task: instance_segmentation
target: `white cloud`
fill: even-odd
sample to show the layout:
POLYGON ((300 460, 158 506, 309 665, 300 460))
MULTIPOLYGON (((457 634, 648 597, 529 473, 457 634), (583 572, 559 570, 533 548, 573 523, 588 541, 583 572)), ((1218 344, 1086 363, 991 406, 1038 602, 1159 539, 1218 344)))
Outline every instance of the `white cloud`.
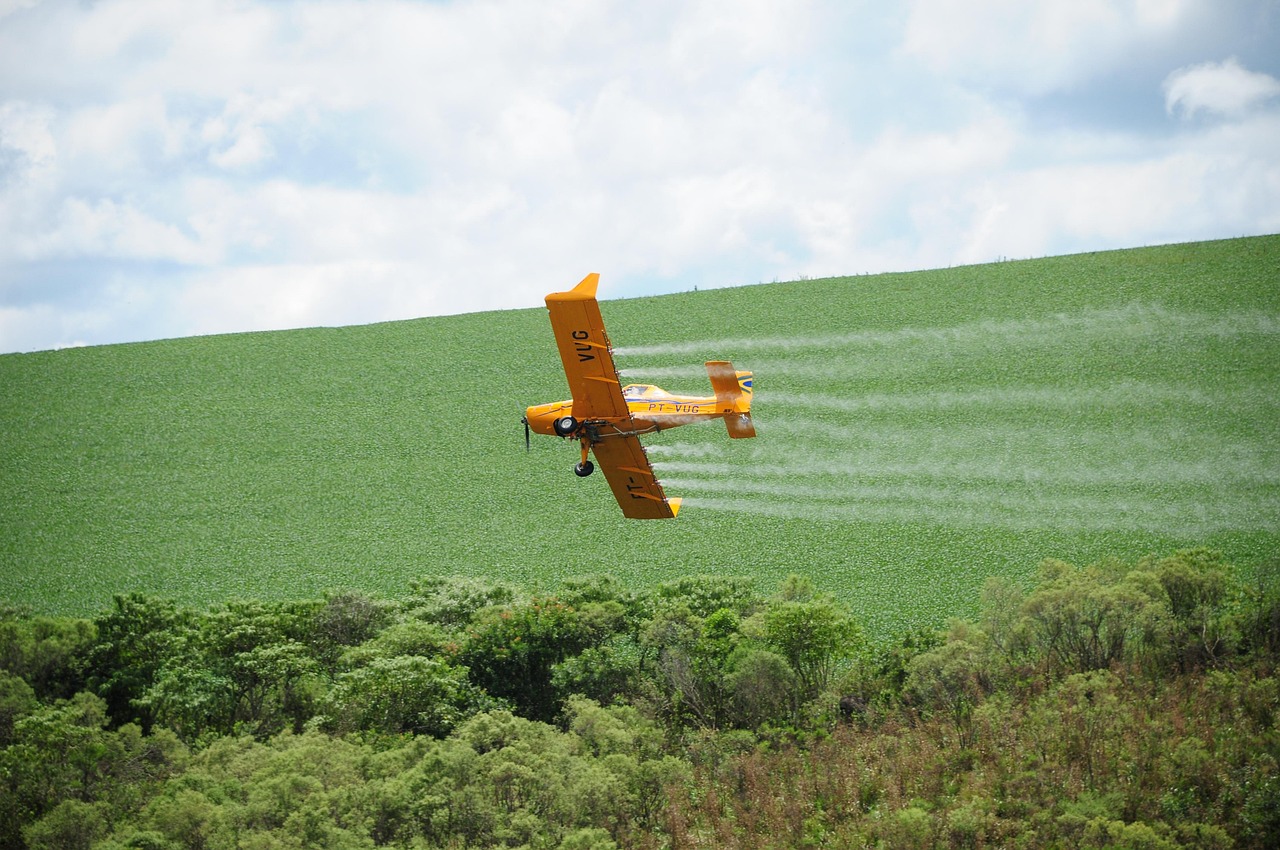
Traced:
MULTIPOLYGON (((1161 115, 1161 97, 1176 114, 1223 114, 1230 101, 1188 74, 1160 78, 1209 54, 1184 49, 1213 7, 1202 0, 967 3, 919 0, 906 11, 868 2, 610 2, 486 0, 288 3, 143 0, 49 1, 0 18, 0 305, 49 328, 49 344, 310 324, 335 324, 538 304, 545 292, 600 270, 607 296, 820 274, 901 269, 1183 238, 1206 238, 1274 229, 1279 201, 1233 183, 1272 187, 1280 144, 1256 94, 1228 126, 1186 125, 1161 115), (1036 112, 1044 94, 1105 90, 1118 79, 1145 98, 1123 112, 1153 111, 1158 127, 1056 126, 1036 112), (1128 68, 1134 52, 1164 56, 1177 57, 1138 78, 1128 68), (65 268, 76 261, 91 271, 79 284, 65 268), (101 293, 131 280, 130 296, 101 293)), ((0 324, 0 351, 40 344, 9 320, 0 324)))
POLYGON ((1164 38, 1196 20, 1205 3, 1190 0, 1004 0, 912 0, 902 49, 906 54, 944 74, 983 85, 1035 94, 1069 88, 1111 72, 1140 46, 1164 38))
POLYGON ((196 263, 206 259, 206 255, 198 244, 172 224, 160 221, 131 205, 104 199, 91 202, 73 196, 63 203, 56 225, 52 229, 20 244, 27 259, 37 260, 52 257, 95 257, 113 259, 171 260, 180 263, 196 263))
POLYGON ((1238 116, 1280 95, 1280 81, 1268 74, 1247 70, 1234 57, 1221 62, 1209 62, 1182 68, 1170 74, 1164 83, 1166 109, 1170 114, 1179 113, 1184 117, 1191 117, 1202 111, 1230 117, 1238 116))
POLYGON ((81 186, 90 181, 95 190, 117 192, 142 180, 150 181, 158 165, 182 155, 191 144, 189 127, 184 122, 169 115, 164 99, 156 94, 124 98, 107 104, 93 104, 62 112, 61 152, 63 174, 81 186))
POLYGON ((10 154, 20 156, 22 161, 18 166, 18 170, 37 169, 51 165, 56 157, 56 145, 52 128, 55 113, 52 108, 45 106, 36 106, 19 100, 0 104, 0 152, 6 149, 10 154))
POLYGON ((41 0, 0 0, 0 20, 16 12, 31 8, 41 0))
POLYGON ((920 226, 934 234, 934 247, 962 262, 982 262, 1001 256, 1020 257, 1196 240, 1213 234, 1219 237, 1280 232, 1280 157, 1265 154, 1261 148, 1280 139, 1280 118, 1268 117, 1244 125, 1191 136, 1178 148, 1119 158, 1042 165, 1027 169, 1010 169, 969 185, 953 195, 917 206, 920 226))
POLYGON ((182 314, 188 318, 183 334, 200 334, 372 322, 384 317, 387 299, 392 293, 403 296, 401 288, 413 273, 392 263, 348 261, 329 263, 246 265, 195 275, 187 281, 177 299, 182 314))

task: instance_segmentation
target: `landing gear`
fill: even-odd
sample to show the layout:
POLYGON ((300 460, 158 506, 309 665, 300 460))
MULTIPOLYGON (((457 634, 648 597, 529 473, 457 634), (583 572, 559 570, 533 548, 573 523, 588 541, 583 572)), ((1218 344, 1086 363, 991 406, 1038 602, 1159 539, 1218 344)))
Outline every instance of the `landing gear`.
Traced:
POLYGON ((557 436, 567 437, 574 433, 578 428, 579 424, 575 418, 571 416, 564 416, 553 421, 553 429, 557 436))
POLYGON ((591 444, 590 439, 585 437, 580 441, 581 453, 580 461, 574 467, 575 474, 580 477, 586 477, 592 474, 594 470, 594 464, 588 459, 588 455, 591 444))

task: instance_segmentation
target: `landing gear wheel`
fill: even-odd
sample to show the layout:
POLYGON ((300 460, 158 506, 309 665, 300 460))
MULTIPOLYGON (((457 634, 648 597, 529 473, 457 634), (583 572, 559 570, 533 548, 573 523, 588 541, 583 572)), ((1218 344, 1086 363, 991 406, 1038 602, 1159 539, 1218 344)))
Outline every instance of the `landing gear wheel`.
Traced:
POLYGON ((553 430, 558 436, 567 437, 577 430, 578 426, 577 420, 571 416, 567 416, 554 420, 553 425, 553 430))
POLYGON ((574 469, 575 474, 581 477, 586 477, 592 474, 594 470, 594 465, 590 460, 575 464, 574 469))

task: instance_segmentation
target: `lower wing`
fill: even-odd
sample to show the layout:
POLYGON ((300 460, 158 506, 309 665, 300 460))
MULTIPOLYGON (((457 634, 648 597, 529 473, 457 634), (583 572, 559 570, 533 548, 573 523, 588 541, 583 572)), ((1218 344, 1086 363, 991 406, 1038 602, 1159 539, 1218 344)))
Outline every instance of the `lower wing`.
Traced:
POLYGON ((641 443, 636 436, 611 436, 594 443, 591 448, 626 518, 655 519, 675 517, 680 507, 680 498, 668 499, 654 472, 641 443))

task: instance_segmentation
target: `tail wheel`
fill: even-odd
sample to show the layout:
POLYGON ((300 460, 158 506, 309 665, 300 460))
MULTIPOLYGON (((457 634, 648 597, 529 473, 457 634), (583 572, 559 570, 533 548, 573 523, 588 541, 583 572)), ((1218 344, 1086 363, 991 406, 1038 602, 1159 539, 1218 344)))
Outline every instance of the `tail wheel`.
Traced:
POLYGON ((567 437, 576 431, 578 427, 578 422, 573 416, 564 416, 553 421, 553 430, 558 436, 567 437))
POLYGON ((574 469, 575 474, 581 477, 586 477, 592 474, 594 470, 594 464, 589 460, 575 464, 574 469))

